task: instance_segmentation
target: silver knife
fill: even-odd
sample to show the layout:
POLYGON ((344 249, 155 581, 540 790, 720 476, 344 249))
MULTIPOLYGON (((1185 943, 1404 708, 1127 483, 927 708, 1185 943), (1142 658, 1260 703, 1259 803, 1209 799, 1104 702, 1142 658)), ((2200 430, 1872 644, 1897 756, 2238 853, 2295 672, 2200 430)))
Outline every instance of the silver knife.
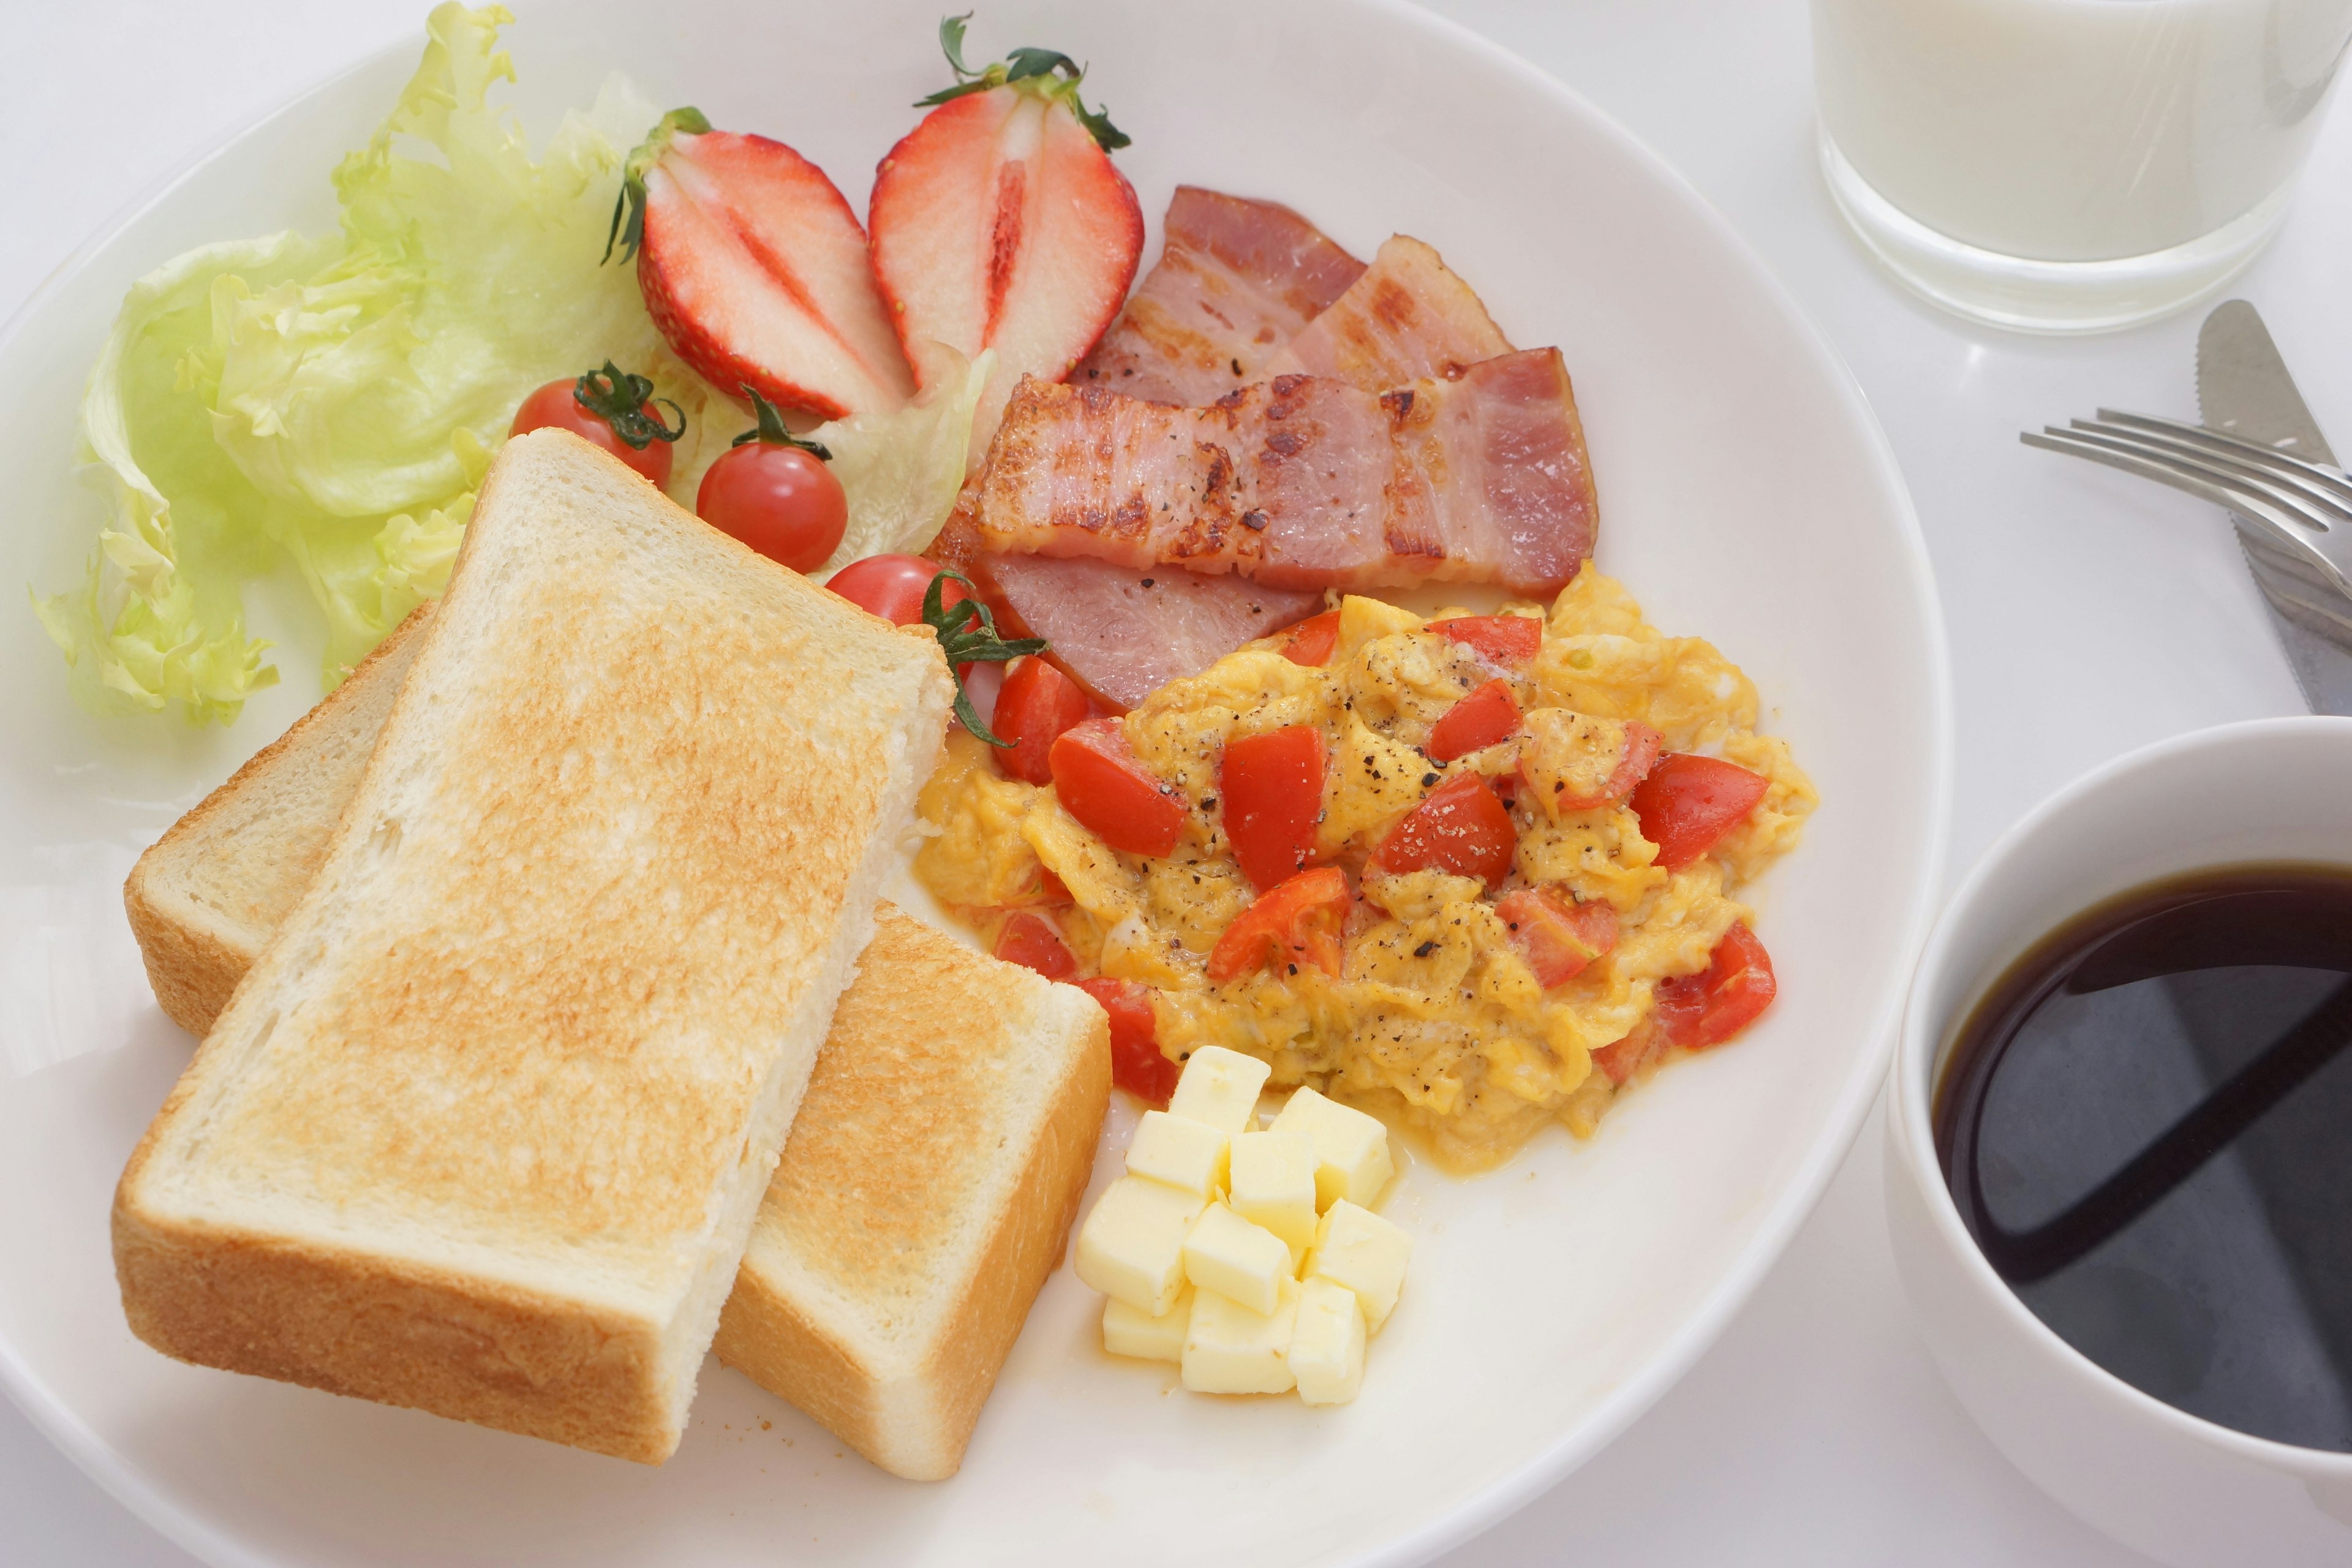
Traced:
MULTIPOLYGON (((2216 307, 2200 328, 2198 349, 2198 390, 2203 424, 2310 460, 2336 467, 2334 455, 2295 386, 2264 324, 2252 304, 2240 299, 2216 307)), ((2352 714, 2352 604, 2302 565, 2267 545, 2251 522, 2233 517, 2250 570, 2263 592, 2282 646, 2309 709, 2315 713, 2352 714)))

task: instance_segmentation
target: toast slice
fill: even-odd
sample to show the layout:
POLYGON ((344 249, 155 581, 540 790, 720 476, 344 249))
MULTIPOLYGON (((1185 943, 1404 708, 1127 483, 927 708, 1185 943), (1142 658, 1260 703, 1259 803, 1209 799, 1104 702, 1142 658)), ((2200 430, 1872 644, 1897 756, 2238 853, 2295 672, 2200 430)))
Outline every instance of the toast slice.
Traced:
POLYGON ((124 886, 126 911, 157 1001, 174 1023, 200 1037, 207 1033, 234 989, 316 874, 340 816, 354 792, 436 603, 428 600, 411 612, 338 687, 191 810, 140 857, 124 886))
POLYGON ((372 755, 311 881, 237 988, 128 1163, 113 1205, 115 1262, 128 1321, 142 1339, 180 1359, 323 1387, 657 1464, 672 1451, 766 1187, 944 726, 952 681, 927 633, 896 632, 688 515, 610 458, 567 433, 543 430, 508 442, 483 485, 449 593, 425 626, 372 755))
POLYGON ((984 1403, 1041 1287, 1057 1264, 1087 1184, 1111 1082, 1108 1017, 1087 994, 979 953, 885 904, 856 983, 844 995, 798 1121, 768 1193, 714 1346, 721 1361, 802 1409, 884 1469, 913 1480, 954 1475, 984 1403))
MULTIPOLYGON (((1090 1173, 1110 1079, 1105 1020, 1082 994, 986 957, 883 904, 856 979, 843 994, 724 1313, 715 1347, 724 1361, 805 1411, 883 1468, 914 1480, 951 1475, 1034 1297, 1057 1262, 1090 1173)), ((406 668, 431 604, 415 611, 341 686, 189 813, 142 856, 126 887, 126 903, 160 1001, 182 1026, 202 1036, 317 869, 406 668)))

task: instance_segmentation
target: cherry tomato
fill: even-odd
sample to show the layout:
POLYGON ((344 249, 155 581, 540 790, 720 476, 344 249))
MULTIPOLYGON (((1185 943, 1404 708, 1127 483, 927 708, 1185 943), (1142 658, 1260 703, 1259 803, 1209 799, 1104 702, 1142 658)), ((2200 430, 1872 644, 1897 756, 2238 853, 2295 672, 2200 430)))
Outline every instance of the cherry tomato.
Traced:
POLYGON ((1064 808, 1112 848, 1141 856, 1165 856, 1173 849, 1186 816, 1184 801, 1136 761, 1118 719, 1104 717, 1086 721, 1065 731, 1050 744, 1048 758, 1054 786, 1064 808))
POLYGON ((1369 871, 1402 873, 1433 868, 1493 883, 1510 872, 1516 844, 1516 830, 1507 809, 1481 777, 1465 773, 1438 786, 1387 834, 1370 858, 1369 871))
POLYGON ((1156 1109, 1166 1109, 1179 1077, 1179 1066, 1163 1056, 1156 1043, 1156 1017, 1150 1003, 1150 988, 1139 983, 1106 977, 1097 977, 1074 983, 1103 1006, 1110 1020, 1110 1042, 1113 1083, 1156 1109))
POLYGON ((1777 980, 1767 951, 1743 922, 1728 929, 1713 953, 1708 968, 1700 974, 1670 978, 1656 984, 1654 1015, 1659 1027, 1670 1042, 1696 1051, 1719 1044, 1738 1033, 1770 1004, 1777 993, 1777 980))
MULTIPOLYGON (((919 623, 925 593, 942 568, 922 556, 908 554, 881 554, 862 559, 840 569, 825 584, 826 588, 893 624, 902 626, 919 623)), ((951 580, 943 586, 942 606, 949 606, 972 596, 962 584, 951 580)))
MULTIPOLYGON (((672 442, 656 438, 639 449, 622 439, 606 418, 580 403, 575 380, 563 380, 548 383, 530 395, 519 407, 509 432, 517 437, 540 428, 561 428, 570 431, 608 452, 658 488, 666 485, 673 468, 672 442)), ((650 400, 644 405, 645 414, 657 424, 662 416, 650 400)))
POLYGON ((1503 741, 1518 728, 1522 714, 1506 681, 1498 679, 1483 684, 1453 705, 1433 725, 1423 752, 1436 762, 1449 762, 1503 741))
POLYGON ((1320 731, 1312 725, 1297 725, 1227 742, 1223 751, 1220 786, 1223 802, 1225 830, 1240 867, 1256 888, 1265 890, 1301 869, 1312 857, 1326 770, 1326 742, 1320 731))
POLYGON ((1570 980, 1615 945, 1619 932, 1615 910, 1604 901, 1579 902, 1559 898, 1549 889, 1521 889, 1496 901, 1496 911, 1540 984, 1549 990, 1570 980))
POLYGON ((1683 868, 1702 856, 1753 809, 1769 789, 1768 779, 1722 760, 1686 753, 1673 753, 1661 757, 1631 795, 1631 805, 1640 819, 1643 837, 1659 847, 1656 864, 1669 870, 1683 868))
POLYGON ((992 952, 995 958, 1031 969, 1049 980, 1066 980, 1077 973, 1078 963, 1052 922, 1034 914, 1017 911, 1006 917, 992 952))
POLYGON ((1459 617, 1428 623, 1426 629, 1468 647, 1495 663, 1507 666, 1519 666, 1532 663, 1541 647, 1543 622, 1532 616, 1506 615, 1490 616, 1459 617))
POLYGON ((1015 662, 1004 678, 989 727, 1013 745, 993 752, 997 764, 1007 775, 1037 785, 1051 784, 1050 747, 1060 735, 1089 717, 1092 706, 1083 691, 1056 668, 1034 655, 1015 662))
POLYGON ((1260 896, 1232 922, 1213 947, 1205 969, 1211 981, 1222 984, 1268 963, 1287 964, 1293 973, 1300 962, 1309 963, 1335 976, 1340 969, 1340 952, 1337 935, 1353 900, 1344 873, 1334 866, 1301 871, 1260 896))
POLYGON ((798 572, 818 570, 839 546, 846 528, 847 504, 842 484, 820 458, 802 447, 751 439, 722 454, 705 473, 698 491, 696 510, 703 519, 759 552, 798 572))
POLYGON ((1319 667, 1327 663, 1335 648, 1339 631, 1339 612, 1331 609, 1305 620, 1289 629, 1286 639, 1278 651, 1294 663, 1308 667, 1319 667))

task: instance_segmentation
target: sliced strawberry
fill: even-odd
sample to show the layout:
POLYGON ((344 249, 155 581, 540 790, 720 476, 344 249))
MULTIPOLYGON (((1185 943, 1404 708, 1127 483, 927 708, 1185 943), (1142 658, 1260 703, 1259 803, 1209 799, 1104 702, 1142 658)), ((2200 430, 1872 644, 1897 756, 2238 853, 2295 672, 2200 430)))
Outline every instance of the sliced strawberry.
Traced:
POLYGON ((943 22, 941 38, 960 84, 924 101, 937 106, 879 164, 869 207, 874 273, 919 384, 933 385, 953 363, 940 344, 969 357, 992 347, 997 356, 975 420, 974 450, 983 450, 1015 385, 1024 374, 1058 382, 1088 353, 1117 314, 1135 275, 1143 239, 1143 219, 1132 189, 1107 155, 1128 140, 1077 98, 1082 71, 1064 56, 1029 48, 976 73, 961 63, 961 20, 943 22))
POLYGON ((615 229, 625 260, 635 250, 641 289, 652 318, 674 350, 709 382, 730 392, 749 386, 777 405, 830 418, 895 408, 913 393, 913 379, 876 289, 865 237, 852 208, 823 172, 791 148, 761 136, 712 131, 700 112, 688 109, 667 114, 631 158, 615 229))

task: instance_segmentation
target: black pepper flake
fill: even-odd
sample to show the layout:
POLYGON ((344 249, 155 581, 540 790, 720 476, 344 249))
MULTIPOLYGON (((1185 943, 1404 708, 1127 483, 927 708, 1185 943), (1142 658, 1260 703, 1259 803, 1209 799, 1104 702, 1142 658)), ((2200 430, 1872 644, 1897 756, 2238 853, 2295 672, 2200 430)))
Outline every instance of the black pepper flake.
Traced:
POLYGON ((1437 782, 1439 775, 1434 772, 1423 774, 1421 782, 1423 788, 1433 784, 1437 782))
POLYGON ((1155 579, 1148 577, 1141 579, 1140 586, 1150 588, 1155 586, 1155 579))
POLYGON ((1233 375, 1239 377, 1244 374, 1236 357, 1229 360, 1233 375))
POLYGON ((1287 965, 1287 972, 1289 975, 1295 976, 1297 973, 1297 965, 1294 963, 1287 965))
POLYGON ((1205 812, 1214 808, 1217 803, 1216 797, 1205 797, 1200 804, 1200 809, 1205 812))
POLYGON ((1438 944, 1434 940, 1423 942, 1415 948, 1413 954, 1417 959, 1425 959, 1434 952, 1438 944))
POLYGON ((1251 509, 1242 514, 1239 520, 1243 526, 1254 531, 1261 531, 1266 528, 1269 521, 1265 512, 1260 509, 1251 509))

